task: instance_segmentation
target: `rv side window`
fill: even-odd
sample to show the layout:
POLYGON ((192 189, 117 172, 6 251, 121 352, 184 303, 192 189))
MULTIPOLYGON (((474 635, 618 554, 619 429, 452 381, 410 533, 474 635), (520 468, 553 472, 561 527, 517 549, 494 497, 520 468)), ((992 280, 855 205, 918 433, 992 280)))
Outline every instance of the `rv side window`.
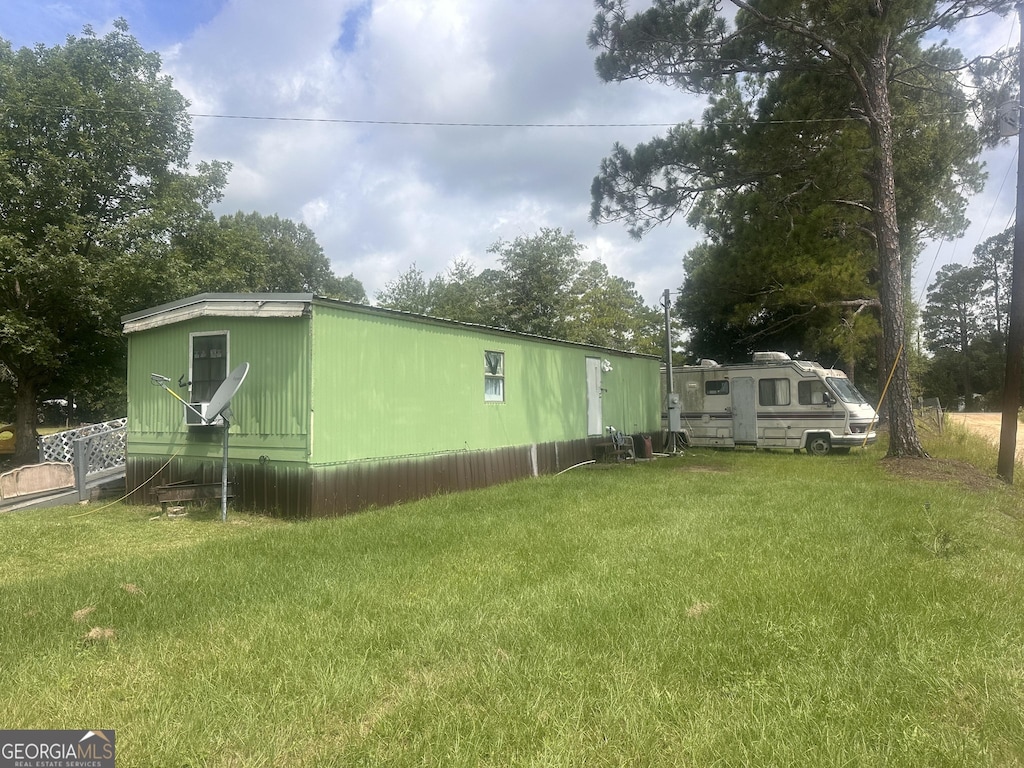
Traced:
POLYGON ((191 354, 191 364, 190 377, 192 402, 208 402, 227 376, 228 336, 226 332, 217 333, 197 333, 190 336, 191 354))
POLYGON ((789 405, 791 401, 790 388, 790 381, 787 379, 760 379, 758 383, 759 389, 759 405, 764 406, 778 406, 789 405))
POLYGON ((823 381, 817 380, 798 382, 798 402, 802 405, 820 405, 826 403, 826 388, 823 381))
POLYGON ((729 394, 729 384, 728 380, 710 380, 705 382, 705 395, 725 395, 729 394))

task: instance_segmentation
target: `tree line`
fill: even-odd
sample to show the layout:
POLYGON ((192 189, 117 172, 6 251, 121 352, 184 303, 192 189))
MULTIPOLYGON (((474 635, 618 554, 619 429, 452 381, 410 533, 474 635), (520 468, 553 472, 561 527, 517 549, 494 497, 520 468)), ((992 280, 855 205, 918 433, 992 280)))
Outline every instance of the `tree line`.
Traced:
MULTIPOLYGON (((797 0, 731 0, 735 14, 726 14, 717 0, 658 0, 634 14, 625 0, 596 0, 598 12, 588 36, 599 76, 606 81, 648 80, 708 98, 701 120, 680 125, 632 149, 615 144, 593 180, 591 218, 595 223, 622 221, 636 237, 679 216, 704 237, 685 257, 675 312, 686 332, 684 355, 736 361, 756 349, 778 349, 838 365, 876 394, 892 379, 884 407, 889 418, 891 455, 924 455, 913 422, 915 356, 911 336, 916 310, 909 296, 910 277, 925 238, 954 237, 964 231, 967 196, 983 188, 979 152, 996 140, 993 104, 1016 98, 1013 56, 999 54, 970 62, 936 35, 984 13, 1009 13, 1013 3, 994 0, 841 0, 813 5, 797 0)), ((8 392, 19 434, 19 455, 29 458, 38 402, 49 397, 73 397, 86 412, 103 413, 123 401, 124 344, 118 329, 121 314, 202 291, 297 291, 367 301, 355 276, 337 277, 308 227, 257 213, 215 217, 210 208, 222 198, 230 166, 218 161, 188 165, 192 133, 184 100, 161 71, 159 55, 144 51, 121 20, 101 38, 89 30, 59 46, 15 50, 0 40, 0 394, 8 392)), ((377 294, 380 305, 606 346, 655 352, 660 348, 659 310, 644 306, 632 283, 587 260, 574 235, 543 228, 538 234, 495 243, 489 250, 498 266, 478 273, 465 260, 428 279, 413 265, 377 294)), ((949 378, 964 394, 979 389, 981 366, 963 361, 986 340, 997 344, 1001 321, 957 337, 942 319, 957 306, 954 294, 979 286, 972 267, 940 271, 921 326, 934 359, 929 376, 949 378)), ((989 269, 978 291, 994 290, 989 269)))
POLYGON ((927 299, 921 315, 921 333, 923 344, 929 355, 922 360, 922 394, 938 398, 945 408, 963 408, 967 410, 1000 410, 1005 362, 1014 230, 1010 228, 976 246, 970 264, 949 264, 939 269, 928 289, 927 299))
POLYGON ((662 350, 663 322, 661 311, 647 306, 631 281, 612 275, 601 261, 581 259, 584 247, 572 233, 563 233, 560 229, 542 228, 535 236, 520 236, 511 241, 498 240, 487 251, 497 259, 498 267, 477 272, 466 260, 458 260, 445 272, 427 280, 414 263, 404 274, 386 284, 376 297, 380 306, 552 338, 656 355, 662 350))
POLYGON ((595 0, 598 10, 589 35, 599 76, 606 81, 648 80, 709 99, 701 121, 682 124, 632 149, 615 144, 593 182, 591 218, 597 222, 622 221, 636 237, 680 215, 703 233, 705 239, 684 258, 685 278, 676 304, 696 355, 734 359, 755 349, 774 348, 835 363, 888 391, 881 409, 888 416, 890 456, 925 456, 914 424, 910 345, 915 310, 909 296, 910 278, 924 238, 958 236, 965 228, 966 197, 981 190, 984 177, 977 155, 997 141, 994 105, 1016 98, 1015 52, 968 60, 941 37, 979 15, 1011 13, 1014 4, 996 0, 838 0, 816 3, 799 0, 731 0, 731 9, 718 0, 656 0, 633 14, 627 0, 595 0))

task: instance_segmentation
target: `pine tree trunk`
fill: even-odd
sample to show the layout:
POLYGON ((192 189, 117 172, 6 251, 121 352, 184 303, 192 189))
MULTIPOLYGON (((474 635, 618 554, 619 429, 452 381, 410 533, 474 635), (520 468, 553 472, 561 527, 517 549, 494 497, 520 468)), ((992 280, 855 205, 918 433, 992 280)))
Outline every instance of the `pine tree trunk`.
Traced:
POLYGON ((883 42, 878 53, 868 63, 865 74, 868 114, 874 146, 874 156, 870 178, 873 194, 875 228, 879 265, 884 374, 887 378, 892 373, 885 396, 885 404, 889 428, 889 456, 927 457, 918 437, 914 420, 906 340, 904 298, 904 281, 899 242, 899 230, 897 221, 893 148, 893 123, 888 91, 887 70, 887 44, 883 42))

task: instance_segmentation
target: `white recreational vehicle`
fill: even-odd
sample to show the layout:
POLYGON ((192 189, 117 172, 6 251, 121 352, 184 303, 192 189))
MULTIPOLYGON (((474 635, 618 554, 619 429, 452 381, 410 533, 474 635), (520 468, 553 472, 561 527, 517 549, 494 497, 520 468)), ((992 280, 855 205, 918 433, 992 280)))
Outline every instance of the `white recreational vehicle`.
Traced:
POLYGON ((721 365, 711 360, 702 360, 698 365, 673 368, 673 392, 667 397, 668 429, 681 435, 684 443, 695 446, 728 447, 746 445, 764 448, 806 449, 811 454, 848 453, 850 448, 873 444, 877 439, 873 427, 877 414, 842 371, 822 368, 818 363, 796 360, 781 352, 757 352, 750 364, 721 365))

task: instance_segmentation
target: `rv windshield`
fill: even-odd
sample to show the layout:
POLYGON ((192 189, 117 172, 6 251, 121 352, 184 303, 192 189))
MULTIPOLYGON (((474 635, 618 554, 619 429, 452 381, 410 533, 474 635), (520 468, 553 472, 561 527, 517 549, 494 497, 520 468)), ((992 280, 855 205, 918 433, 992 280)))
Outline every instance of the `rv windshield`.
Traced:
POLYGON ((854 404, 867 404, 867 400, 863 396, 856 388, 850 380, 844 378, 828 377, 827 382, 843 402, 854 404))

